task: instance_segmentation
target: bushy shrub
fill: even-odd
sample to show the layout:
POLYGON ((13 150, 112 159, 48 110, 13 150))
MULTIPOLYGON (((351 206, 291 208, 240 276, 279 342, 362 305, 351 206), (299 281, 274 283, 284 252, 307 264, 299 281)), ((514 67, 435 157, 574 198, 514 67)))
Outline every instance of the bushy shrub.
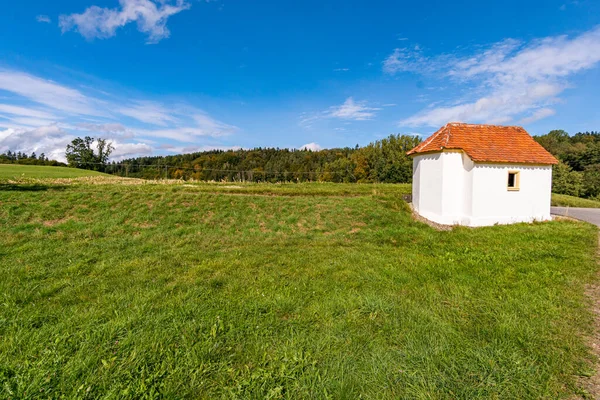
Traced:
POLYGON ((553 171, 552 191, 555 193, 579 197, 583 194, 583 175, 581 172, 573 171, 571 167, 564 163, 560 162, 559 164, 554 166, 553 171))
POLYGON ((593 164, 585 167, 583 174, 583 187, 584 196, 592 198, 598 198, 600 194, 600 164, 593 164))

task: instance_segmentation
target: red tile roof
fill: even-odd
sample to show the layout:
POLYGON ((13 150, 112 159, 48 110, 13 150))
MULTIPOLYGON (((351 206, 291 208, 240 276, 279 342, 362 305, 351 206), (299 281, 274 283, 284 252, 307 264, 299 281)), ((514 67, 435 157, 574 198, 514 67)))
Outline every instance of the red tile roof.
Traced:
POLYGON ((440 152, 446 149, 463 150, 474 162, 524 163, 541 164, 558 164, 557 159, 533 139, 522 127, 472 124, 460 123, 448 123, 423 142, 407 153, 409 155, 416 155, 421 153, 440 152))

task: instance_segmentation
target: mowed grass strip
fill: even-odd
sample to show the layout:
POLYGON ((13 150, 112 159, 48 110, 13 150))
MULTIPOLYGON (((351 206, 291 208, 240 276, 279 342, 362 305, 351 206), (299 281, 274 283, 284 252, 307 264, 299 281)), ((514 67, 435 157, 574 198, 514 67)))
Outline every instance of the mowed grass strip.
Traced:
POLYGON ((597 229, 589 224, 566 221, 438 232, 412 219, 404 201, 384 190, 364 192, 360 195, 261 196, 192 192, 193 187, 103 185, 49 185, 39 190, 0 190, 0 396, 7 398, 69 397, 88 398, 427 398, 446 399, 499 398, 560 398, 579 393, 576 376, 590 374, 590 355, 582 337, 591 331, 592 321, 583 287, 595 277, 597 229))

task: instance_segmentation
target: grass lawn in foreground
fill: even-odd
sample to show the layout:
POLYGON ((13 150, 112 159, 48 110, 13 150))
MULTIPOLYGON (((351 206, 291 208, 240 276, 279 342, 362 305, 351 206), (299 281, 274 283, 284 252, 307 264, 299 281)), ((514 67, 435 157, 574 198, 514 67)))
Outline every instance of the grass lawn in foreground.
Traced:
POLYGON ((45 178, 72 178, 92 176, 107 176, 104 174, 99 172, 73 168, 53 166, 40 166, 30 165, 8 164, 0 164, 0 179, 45 178))
POLYGON ((399 197, 402 186, 380 185, 376 188, 361 185, 319 186, 256 185, 233 185, 87 184, 35 184, 37 190, 27 190, 29 185, 0 185, 0 398, 99 398, 385 398, 396 399, 551 398, 568 397, 579 392, 575 376, 589 373, 590 355, 581 337, 591 331, 592 320, 584 295, 584 285, 595 277, 596 228, 584 223, 564 221, 439 232, 412 220, 406 205, 399 197), (218 193, 226 190, 248 191, 244 193, 218 193))

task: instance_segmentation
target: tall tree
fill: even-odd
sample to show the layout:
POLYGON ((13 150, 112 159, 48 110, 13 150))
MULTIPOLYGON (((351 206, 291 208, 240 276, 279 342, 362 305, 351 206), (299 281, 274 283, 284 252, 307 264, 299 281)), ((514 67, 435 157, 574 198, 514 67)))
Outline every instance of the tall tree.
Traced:
POLYGON ((85 169, 90 169, 104 171, 110 155, 114 149, 113 144, 101 138, 97 139, 87 136, 87 137, 74 139, 66 148, 66 156, 69 166, 85 169), (96 141, 96 151, 94 151, 93 145, 96 141))

